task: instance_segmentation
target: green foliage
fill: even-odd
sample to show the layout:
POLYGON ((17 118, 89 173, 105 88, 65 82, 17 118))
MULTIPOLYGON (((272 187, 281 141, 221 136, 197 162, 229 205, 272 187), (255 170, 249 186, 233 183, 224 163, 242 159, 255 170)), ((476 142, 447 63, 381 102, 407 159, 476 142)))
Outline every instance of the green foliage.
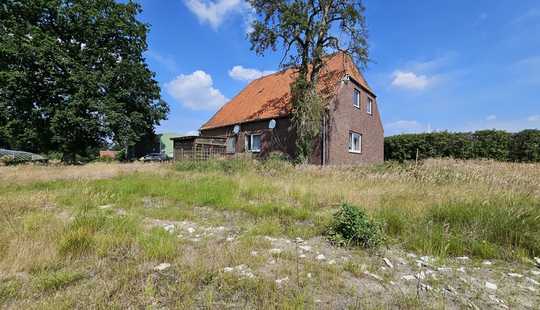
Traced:
POLYGON ((510 146, 510 159, 514 161, 531 162, 540 162, 540 130, 524 130, 524 131, 514 134, 511 141, 510 146))
POLYGON ((514 134, 503 131, 495 130, 483 130, 471 133, 455 133, 443 132, 416 134, 405 134, 388 137, 385 138, 385 159, 399 161, 415 160, 418 153, 418 159, 422 159, 440 157, 451 157, 459 159, 492 159, 502 161, 524 161, 529 162, 540 161, 540 130, 527 130, 514 134))
POLYGON ((292 91, 292 104, 293 108, 292 115, 292 121, 296 131, 296 161, 300 163, 307 163, 313 152, 317 138, 320 134, 324 112, 324 99, 316 92, 316 83, 309 83, 300 76, 291 87, 292 91))
POLYGON ((133 2, 121 3, 113 0, 93 1, 76 1, 58 0, 46 1, 31 0, 27 1, 8 1, 0 6, 0 143, 6 147, 38 153, 60 152, 64 161, 72 162, 89 159, 107 140, 122 145, 134 145, 141 136, 153 131, 153 127, 166 117, 168 105, 160 100, 160 87, 144 61, 143 53, 147 48, 146 37, 149 27, 136 19, 141 10, 139 5, 133 2))
POLYGON ((358 208, 347 204, 343 204, 338 212, 334 216, 333 221, 330 226, 327 233, 331 241, 339 245, 346 246, 360 246, 366 248, 371 248, 378 247, 384 240, 382 224, 368 217, 364 210, 358 208))

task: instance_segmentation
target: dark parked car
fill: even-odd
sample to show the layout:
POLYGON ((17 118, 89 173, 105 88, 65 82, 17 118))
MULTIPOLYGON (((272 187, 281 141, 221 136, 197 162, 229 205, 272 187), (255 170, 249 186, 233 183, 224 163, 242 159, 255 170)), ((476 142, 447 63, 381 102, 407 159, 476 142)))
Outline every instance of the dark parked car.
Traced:
POLYGON ((150 153, 152 154, 148 154, 141 158, 140 159, 141 161, 146 162, 161 162, 166 161, 169 159, 167 155, 162 153, 150 153))

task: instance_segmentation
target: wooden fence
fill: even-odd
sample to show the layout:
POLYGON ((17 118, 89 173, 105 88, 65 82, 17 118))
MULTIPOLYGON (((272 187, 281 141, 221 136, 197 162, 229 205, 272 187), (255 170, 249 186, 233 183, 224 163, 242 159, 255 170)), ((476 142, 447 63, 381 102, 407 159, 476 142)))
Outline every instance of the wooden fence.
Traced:
POLYGON ((212 145, 214 146, 202 145, 197 145, 190 149, 185 149, 181 148, 179 149, 175 149, 174 160, 189 160, 202 161, 216 158, 225 156, 225 146, 218 146, 212 145))

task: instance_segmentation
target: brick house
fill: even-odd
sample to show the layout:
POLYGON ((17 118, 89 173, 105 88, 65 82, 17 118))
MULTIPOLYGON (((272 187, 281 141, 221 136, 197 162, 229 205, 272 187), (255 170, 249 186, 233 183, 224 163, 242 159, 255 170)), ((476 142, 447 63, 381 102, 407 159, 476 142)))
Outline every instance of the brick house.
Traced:
MULTIPOLYGON (((382 162, 384 157, 384 133, 377 104, 376 96, 350 57, 342 53, 336 53, 325 58, 325 66, 321 72, 318 85, 318 92, 328 101, 320 138, 314 142, 316 146, 310 160, 312 164, 332 165, 370 163, 382 162)), ((217 111, 214 116, 200 128, 200 136, 225 138, 226 144, 226 153, 231 154, 247 152, 263 157, 272 152, 278 151, 293 156, 295 152, 295 132, 291 125, 290 85, 295 79, 297 72, 293 69, 289 69, 265 76, 253 81, 236 96, 217 111)))

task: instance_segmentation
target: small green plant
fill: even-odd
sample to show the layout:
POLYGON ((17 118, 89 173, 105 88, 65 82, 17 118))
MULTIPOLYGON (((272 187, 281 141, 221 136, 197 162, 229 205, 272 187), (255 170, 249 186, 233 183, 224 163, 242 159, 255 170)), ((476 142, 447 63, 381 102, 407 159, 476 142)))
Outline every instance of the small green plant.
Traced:
POLYGON ((369 218, 365 211, 357 207, 347 204, 342 204, 340 209, 334 216, 327 233, 331 241, 336 244, 342 246, 360 246, 366 248, 373 248, 378 246, 384 241, 383 226, 381 223, 369 218))
POLYGON ((68 285, 84 278, 83 274, 79 272, 69 271, 64 271, 48 272, 44 271, 36 275, 32 282, 34 287, 39 290, 43 291, 50 290, 57 290, 68 285))

